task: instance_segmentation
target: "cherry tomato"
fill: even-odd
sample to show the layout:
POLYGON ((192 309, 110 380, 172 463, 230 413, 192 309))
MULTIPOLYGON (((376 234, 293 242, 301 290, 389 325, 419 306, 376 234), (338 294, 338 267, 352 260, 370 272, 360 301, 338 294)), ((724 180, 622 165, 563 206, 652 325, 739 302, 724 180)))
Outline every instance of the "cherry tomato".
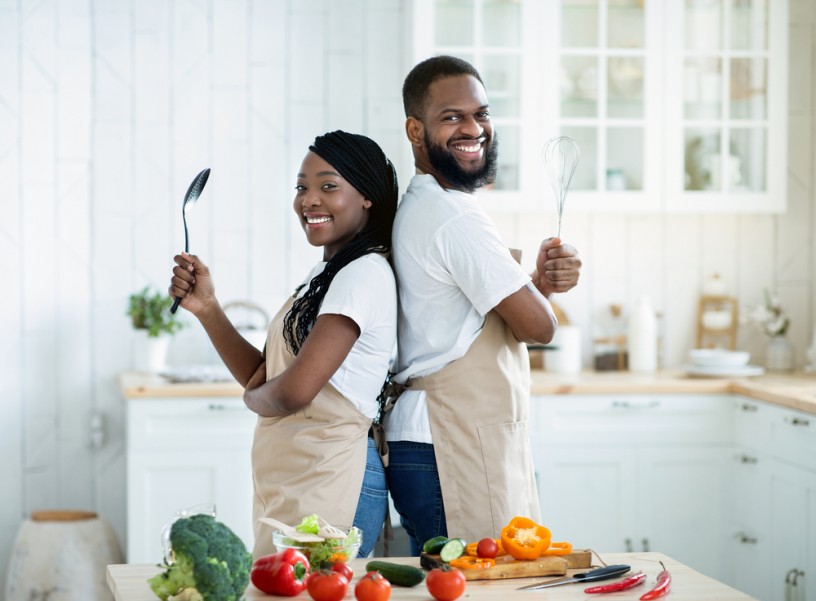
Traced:
POLYGON ((361 578, 355 587, 355 598, 359 601, 386 601, 390 598, 391 588, 391 583, 378 572, 372 570, 361 578))
POLYGON ((478 557, 487 558, 495 558, 498 553, 498 546, 495 540, 491 538, 483 538, 478 542, 477 549, 477 553, 478 557))
POLYGON ((306 581, 308 594, 315 601, 341 601, 345 596, 349 582, 343 574, 333 571, 325 571, 321 570, 319 571, 310 573, 306 581))
POLYGON ((466 579, 462 571, 455 569, 443 569, 437 568, 430 571, 426 578, 426 583, 428 590, 432 597, 438 601, 453 601, 461 596, 465 590, 466 584, 466 579))
POLYGON ((337 562, 331 565, 331 571, 340 573, 340 574, 344 575, 349 583, 353 580, 353 571, 349 564, 344 562, 337 562))

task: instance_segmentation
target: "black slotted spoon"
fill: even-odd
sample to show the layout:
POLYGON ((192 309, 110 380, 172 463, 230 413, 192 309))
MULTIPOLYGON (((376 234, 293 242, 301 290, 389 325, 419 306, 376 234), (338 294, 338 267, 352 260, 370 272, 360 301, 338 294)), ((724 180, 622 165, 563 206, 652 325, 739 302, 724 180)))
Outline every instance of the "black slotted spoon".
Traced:
MULTIPOLYGON (((189 238, 186 218, 187 214, 197 202, 210 174, 210 169, 206 168, 196 175, 196 176, 189 186, 184 198, 182 208, 185 242, 185 252, 189 254, 189 238)), ((176 297, 170 310, 171 313, 175 314, 181 301, 181 297, 176 297)))

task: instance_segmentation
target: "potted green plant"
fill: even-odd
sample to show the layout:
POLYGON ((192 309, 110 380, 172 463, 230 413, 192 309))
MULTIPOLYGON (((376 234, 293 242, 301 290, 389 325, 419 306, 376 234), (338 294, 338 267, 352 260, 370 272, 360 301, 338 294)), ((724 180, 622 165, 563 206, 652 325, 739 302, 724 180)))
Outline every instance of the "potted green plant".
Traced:
POLYGON ((170 337, 184 327, 177 315, 170 312, 173 301, 167 294, 163 294, 147 286, 140 291, 130 295, 127 313, 136 333, 136 343, 134 351, 134 370, 139 371, 158 372, 164 368, 169 345, 170 337))

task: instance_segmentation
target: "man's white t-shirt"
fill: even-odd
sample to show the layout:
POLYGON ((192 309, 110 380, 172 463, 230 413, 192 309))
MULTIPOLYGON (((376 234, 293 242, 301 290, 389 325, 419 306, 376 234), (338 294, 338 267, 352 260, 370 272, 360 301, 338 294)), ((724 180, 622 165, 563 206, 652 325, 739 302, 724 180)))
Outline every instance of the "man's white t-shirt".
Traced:
MULTIPOLYGON (((475 195, 443 189, 432 175, 418 174, 413 177, 398 209, 394 226, 392 258, 399 288, 398 344, 395 381, 402 383, 415 376, 429 375, 464 355, 483 327, 485 315, 504 299, 526 285, 531 279, 512 257, 491 220, 479 205, 475 195)), ((425 393, 408 389, 402 394, 385 421, 387 439, 432 443, 425 393)))
MULTIPOLYGON (((365 415, 373 419, 378 411, 377 399, 387 375, 396 339, 397 297, 394 274, 387 260, 379 254, 370 253, 352 261, 335 275, 323 300, 318 314, 339 314, 351 318, 360 328, 360 335, 340 367, 330 378, 330 383, 365 415)), ((312 278, 323 271, 327 263, 319 262, 303 283, 308 284, 312 278)), ((308 290, 305 285, 300 292, 301 297, 308 290)))

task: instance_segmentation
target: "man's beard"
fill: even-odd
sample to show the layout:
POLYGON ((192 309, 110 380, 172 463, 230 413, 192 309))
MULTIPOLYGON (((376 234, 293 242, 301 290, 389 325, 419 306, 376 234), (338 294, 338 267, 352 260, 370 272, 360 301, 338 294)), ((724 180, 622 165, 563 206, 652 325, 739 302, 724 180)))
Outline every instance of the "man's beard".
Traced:
POLYGON ((439 174, 443 178, 455 188, 471 193, 486 185, 491 184, 495 181, 497 170, 498 139, 494 133, 486 142, 485 157, 484 165, 475 172, 468 172, 460 166, 451 150, 441 145, 434 144, 425 131, 424 141, 428 151, 428 158, 431 165, 439 174))

